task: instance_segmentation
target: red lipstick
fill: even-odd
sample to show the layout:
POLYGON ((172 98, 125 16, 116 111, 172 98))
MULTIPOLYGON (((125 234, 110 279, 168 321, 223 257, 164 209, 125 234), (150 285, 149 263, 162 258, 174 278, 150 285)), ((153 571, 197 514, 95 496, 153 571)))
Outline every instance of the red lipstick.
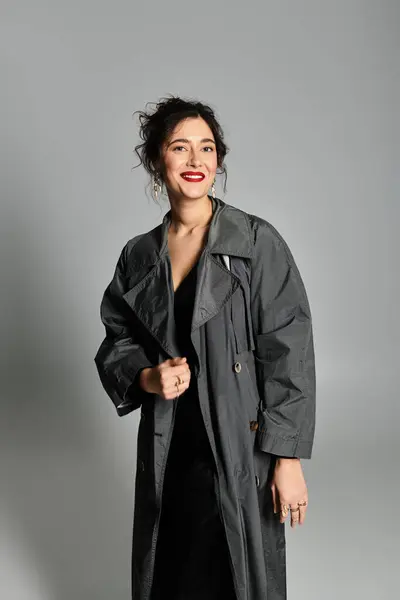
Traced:
POLYGON ((204 173, 192 171, 187 171, 182 173, 181 172, 181 177, 185 179, 185 181, 192 182, 198 182, 202 181, 205 177, 204 173))

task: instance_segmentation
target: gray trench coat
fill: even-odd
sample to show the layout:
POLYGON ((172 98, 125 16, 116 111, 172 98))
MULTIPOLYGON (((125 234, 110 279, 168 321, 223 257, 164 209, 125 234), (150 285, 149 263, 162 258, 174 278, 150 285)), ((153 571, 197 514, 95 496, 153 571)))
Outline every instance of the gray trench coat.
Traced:
MULTIPOLYGON (((197 378, 200 406, 218 472, 218 504, 227 539, 238 600, 286 600, 286 555, 285 526, 273 512, 270 484, 276 456, 311 458, 315 426, 315 362, 310 308, 301 276, 286 242, 270 222, 216 199, 209 197, 214 207, 206 245, 199 261, 191 335, 197 358, 192 376, 197 378), (231 267, 229 271, 221 258, 229 254, 231 267)), ((128 241, 121 252, 112 280, 105 290, 100 311, 106 334, 94 359, 103 386, 121 417, 141 407, 141 416, 138 434, 132 557, 132 597, 136 600, 150 600, 165 468, 178 399, 167 401, 140 388, 137 375, 142 368, 154 366, 167 359, 180 355, 176 341, 173 305, 173 287, 168 246, 168 229, 172 214, 169 210, 157 227, 128 241)))

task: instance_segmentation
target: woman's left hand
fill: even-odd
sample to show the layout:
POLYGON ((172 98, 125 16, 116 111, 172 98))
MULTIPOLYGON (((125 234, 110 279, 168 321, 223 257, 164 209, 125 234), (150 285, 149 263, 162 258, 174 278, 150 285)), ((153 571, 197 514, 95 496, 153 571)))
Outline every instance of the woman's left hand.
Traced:
POLYGON ((302 469, 301 463, 299 458, 284 458, 278 457, 276 463, 272 480, 271 485, 274 509, 274 513, 280 513, 280 522, 283 523, 290 512, 291 518, 291 525, 293 529, 297 523, 304 524, 308 500, 308 495, 307 488, 302 469), (295 509, 299 508, 298 511, 292 512, 290 508, 295 509))

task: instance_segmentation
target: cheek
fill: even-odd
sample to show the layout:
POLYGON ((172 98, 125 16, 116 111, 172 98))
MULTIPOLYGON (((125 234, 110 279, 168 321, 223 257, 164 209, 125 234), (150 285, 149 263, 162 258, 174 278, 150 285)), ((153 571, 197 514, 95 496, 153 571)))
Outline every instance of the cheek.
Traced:
POLYGON ((215 153, 210 154, 210 155, 211 156, 207 157, 206 164, 210 172, 215 173, 215 172, 217 168, 217 154, 215 153))
POLYGON ((179 173, 181 166, 181 161, 180 161, 176 159, 172 159, 170 158, 169 160, 165 161, 164 165, 165 173, 167 179, 172 179, 177 177, 177 173, 179 173))

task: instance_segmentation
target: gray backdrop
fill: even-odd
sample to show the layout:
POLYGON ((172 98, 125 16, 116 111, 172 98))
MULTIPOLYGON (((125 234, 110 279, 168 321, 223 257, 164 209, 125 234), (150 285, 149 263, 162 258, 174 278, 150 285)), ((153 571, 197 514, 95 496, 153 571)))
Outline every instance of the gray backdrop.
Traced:
POLYGON ((137 413, 120 419, 97 379, 93 357, 103 337, 98 306, 123 244, 131 237, 158 225, 168 205, 161 211, 145 194, 146 177, 133 152, 138 126, 131 113, 169 93, 202 99, 216 109, 232 151, 226 156, 229 173, 227 195, 217 186, 218 195, 225 201, 269 220, 285 236, 302 274, 313 313, 317 371, 317 426, 312 460, 302 460, 311 499, 305 525, 294 530, 287 526, 288 600, 393 599, 398 593, 399 412, 398 380, 399 362, 398 196, 399 186, 399 62, 400 2, 379 0, 219 2, 132 2, 23 0, 2 2, 0 24, 1 66, 1 398, 0 597, 9 600, 129 600, 137 413))

